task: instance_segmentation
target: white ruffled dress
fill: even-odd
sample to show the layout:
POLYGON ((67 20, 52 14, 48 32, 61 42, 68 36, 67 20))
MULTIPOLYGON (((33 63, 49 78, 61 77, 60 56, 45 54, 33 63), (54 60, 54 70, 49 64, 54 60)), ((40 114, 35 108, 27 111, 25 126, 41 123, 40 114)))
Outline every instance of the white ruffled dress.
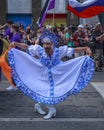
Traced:
POLYGON ((13 80, 18 88, 25 94, 30 97, 34 100, 41 103, 48 104, 57 104, 65 100, 70 95, 79 93, 89 82, 91 80, 94 70, 94 63, 92 59, 88 56, 83 56, 64 62, 61 61, 61 58, 65 56, 72 56, 74 52, 74 48, 67 48, 67 46, 59 47, 60 48, 55 48, 54 51, 53 55, 50 57, 47 55, 42 47, 38 45, 31 45, 28 49, 29 54, 26 53, 16 49, 11 49, 8 53, 8 57, 10 66, 12 69, 12 76, 13 80), (33 56, 37 56, 40 58, 38 59, 37 59, 33 56))

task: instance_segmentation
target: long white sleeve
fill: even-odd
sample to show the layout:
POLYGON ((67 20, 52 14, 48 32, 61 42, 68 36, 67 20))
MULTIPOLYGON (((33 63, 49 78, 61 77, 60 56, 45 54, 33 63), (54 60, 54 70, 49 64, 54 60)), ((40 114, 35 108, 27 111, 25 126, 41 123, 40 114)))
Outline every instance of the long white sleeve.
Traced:
POLYGON ((29 46, 28 51, 30 55, 35 56, 39 56, 39 52, 42 47, 41 46, 36 44, 37 45, 33 45, 29 46))
POLYGON ((72 56, 74 53, 74 48, 69 48, 66 46, 61 46, 63 47, 59 47, 59 53, 61 59, 63 57, 66 56, 72 57, 72 56))

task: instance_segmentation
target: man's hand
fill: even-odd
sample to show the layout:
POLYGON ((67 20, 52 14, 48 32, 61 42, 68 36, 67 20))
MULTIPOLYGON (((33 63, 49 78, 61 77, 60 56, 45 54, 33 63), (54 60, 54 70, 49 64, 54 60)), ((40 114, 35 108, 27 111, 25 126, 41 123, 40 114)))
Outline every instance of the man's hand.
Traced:
POLYGON ((16 47, 15 42, 12 42, 10 45, 11 48, 15 48, 16 47))
POLYGON ((78 47, 74 49, 75 53, 79 53, 80 52, 85 51, 87 55, 92 56, 92 52, 90 48, 88 47, 78 47))
POLYGON ((97 41, 103 38, 104 36, 104 32, 103 34, 97 37, 96 36, 96 41, 97 41))
POLYGON ((88 47, 86 47, 86 54, 89 54, 87 55, 92 56, 92 52, 90 48, 88 47))
POLYGON ((14 47, 12 48, 18 47, 24 50, 27 50, 28 49, 28 45, 23 43, 13 42, 10 44, 10 47, 14 47))

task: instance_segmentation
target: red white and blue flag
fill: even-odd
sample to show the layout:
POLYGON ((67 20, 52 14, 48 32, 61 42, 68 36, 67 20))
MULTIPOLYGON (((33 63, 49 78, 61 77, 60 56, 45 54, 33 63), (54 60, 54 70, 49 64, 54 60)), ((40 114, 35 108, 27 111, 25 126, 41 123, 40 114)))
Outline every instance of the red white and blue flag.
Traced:
POLYGON ((45 3, 45 4, 42 10, 39 18, 37 22, 37 23, 39 27, 40 28, 41 28, 45 20, 46 15, 48 11, 49 10, 54 8, 55 6, 55 0, 47 0, 45 3))
POLYGON ((87 18, 92 17, 101 13, 104 12, 104 0, 86 0, 85 2, 81 3, 76 0, 69 0, 69 5, 67 6, 67 10, 71 11, 72 12, 79 17, 83 18, 87 18))

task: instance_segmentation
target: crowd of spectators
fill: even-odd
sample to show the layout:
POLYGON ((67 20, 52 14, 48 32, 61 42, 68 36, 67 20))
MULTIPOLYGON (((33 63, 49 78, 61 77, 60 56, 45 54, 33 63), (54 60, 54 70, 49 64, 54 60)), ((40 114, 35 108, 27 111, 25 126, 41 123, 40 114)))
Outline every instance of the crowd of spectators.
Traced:
MULTIPOLYGON (((79 26, 74 25, 70 25, 66 27, 66 26, 62 24, 59 27, 55 22, 54 26, 50 25, 50 23, 49 23, 45 26, 43 26, 40 30, 39 28, 36 32, 32 29, 31 25, 27 25, 27 26, 25 29, 23 24, 15 24, 11 21, 8 21, 5 25, 1 26, 0 27, 0 33, 1 37, 2 37, 8 40, 9 43, 16 42, 25 43, 29 45, 41 44, 39 45, 43 46, 42 45, 40 38, 41 34, 44 29, 48 29, 48 30, 53 32, 58 38, 58 43, 57 47, 61 46, 66 45, 69 47, 74 47, 72 48, 83 46, 89 46, 93 53, 92 59, 93 57, 95 61, 95 71, 99 71, 100 72, 102 71, 102 67, 104 62, 104 33, 100 23, 99 23, 94 26, 88 25, 90 24, 82 25, 77 25, 79 26)), ((84 51, 79 54, 75 53, 76 54, 72 57, 76 57, 80 56, 85 55, 84 51)), ((17 49, 19 49, 18 47, 17 49)))

